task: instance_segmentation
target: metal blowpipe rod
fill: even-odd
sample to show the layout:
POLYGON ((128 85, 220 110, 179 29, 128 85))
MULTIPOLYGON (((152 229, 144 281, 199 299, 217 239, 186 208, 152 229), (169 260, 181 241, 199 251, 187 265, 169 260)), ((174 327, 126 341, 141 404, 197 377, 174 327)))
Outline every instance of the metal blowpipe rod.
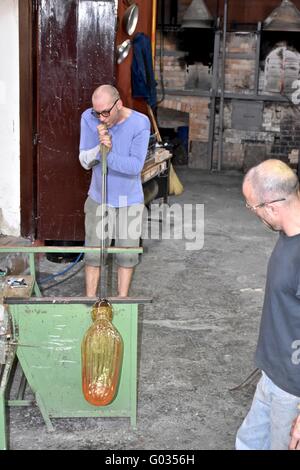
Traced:
MULTIPOLYGON (((100 256, 101 264, 100 287, 100 298, 107 298, 107 281, 105 259, 105 219, 107 208, 107 156, 109 152, 109 148, 103 144, 100 144, 100 150, 102 165, 102 180, 101 211, 101 252, 100 256)), ((101 125, 107 129, 107 126, 104 124, 101 125)))

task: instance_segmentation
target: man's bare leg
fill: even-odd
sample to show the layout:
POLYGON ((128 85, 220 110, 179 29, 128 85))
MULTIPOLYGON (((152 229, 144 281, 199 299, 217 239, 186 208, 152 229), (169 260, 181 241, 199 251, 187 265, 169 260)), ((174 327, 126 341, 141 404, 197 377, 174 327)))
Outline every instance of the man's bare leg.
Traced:
POLYGON ((97 293, 99 284, 100 276, 100 269, 101 268, 87 265, 85 267, 86 293, 86 297, 97 297, 97 293))
POLYGON ((127 297, 134 269, 135 268, 127 268, 119 266, 118 269, 118 291, 119 297, 127 297))

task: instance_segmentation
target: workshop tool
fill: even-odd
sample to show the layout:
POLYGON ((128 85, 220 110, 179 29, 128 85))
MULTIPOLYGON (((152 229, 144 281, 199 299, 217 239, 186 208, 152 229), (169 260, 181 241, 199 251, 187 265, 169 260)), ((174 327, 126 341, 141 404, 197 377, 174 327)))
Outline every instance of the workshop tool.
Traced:
MULTIPOLYGON (((169 194, 173 194, 178 195, 182 194, 182 193, 184 189, 176 173, 172 164, 173 163, 170 163, 169 178, 169 194)), ((150 119, 157 137, 157 141, 161 144, 162 144, 162 140, 158 127, 154 114, 150 105, 148 104, 147 103, 147 108, 150 119)))
POLYGON ((131 36, 135 31, 137 26, 139 15, 139 8, 137 4, 133 1, 131 0, 123 0, 124 3, 127 3, 129 6, 126 10, 123 17, 122 23, 125 30, 128 35, 131 36))
MULTIPOLYGON (((91 404, 97 406, 106 406, 112 402, 115 397, 119 382, 122 363, 123 349, 123 341, 121 335, 112 323, 113 311, 112 306, 106 298, 107 292, 107 284, 105 260, 105 251, 106 247, 105 232, 105 228, 106 216, 108 224, 107 203, 107 156, 109 152, 109 148, 103 144, 100 144, 100 149, 102 165, 101 229, 101 258, 100 297, 98 301, 92 306, 92 317, 93 323, 84 335, 81 346, 82 370, 82 388, 85 399, 91 404)), ((107 126, 102 123, 102 129, 107 131, 107 126)))
MULTIPOLYGON (((107 156, 109 152, 109 148, 103 144, 100 144, 100 149, 102 168, 102 174, 101 197, 101 243, 100 264, 101 268, 100 283, 100 298, 106 298, 107 294, 107 271, 105 251, 105 223, 109 224, 108 223, 107 202, 107 156)), ((103 124, 101 125, 107 129, 107 125, 103 124)))
POLYGON ((255 368, 240 384, 234 387, 229 389, 229 391, 236 391, 240 390, 245 387, 249 385, 254 383, 256 384, 261 374, 261 370, 257 368, 255 368))
POLYGON ((131 40, 129 39, 125 40, 121 43, 121 44, 117 46, 117 64, 121 64, 127 57, 128 56, 131 49, 131 40))

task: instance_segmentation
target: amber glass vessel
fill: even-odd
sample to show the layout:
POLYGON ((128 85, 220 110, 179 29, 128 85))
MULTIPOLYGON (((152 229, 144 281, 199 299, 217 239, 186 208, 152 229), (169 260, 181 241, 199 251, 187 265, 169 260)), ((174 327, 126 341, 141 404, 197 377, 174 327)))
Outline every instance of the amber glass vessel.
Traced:
POLYGON ((93 305, 91 314, 93 322, 92 326, 88 329, 83 339, 81 347, 82 363, 82 386, 85 399, 90 403, 97 406, 104 406, 109 404, 114 399, 118 386, 121 369, 123 353, 123 342, 119 333, 112 323, 112 319, 113 313, 111 304, 105 299, 101 299, 93 305))

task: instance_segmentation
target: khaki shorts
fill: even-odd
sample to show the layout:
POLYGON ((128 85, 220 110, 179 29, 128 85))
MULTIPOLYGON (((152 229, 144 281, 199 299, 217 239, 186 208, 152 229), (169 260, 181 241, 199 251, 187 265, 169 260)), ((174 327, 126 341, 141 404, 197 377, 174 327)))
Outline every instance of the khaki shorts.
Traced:
MULTIPOLYGON (((102 232, 101 213, 101 206, 88 196, 84 206, 85 218, 85 246, 95 246, 100 248, 102 237, 105 242, 105 247, 109 247, 113 238, 115 241, 115 247, 139 247, 142 228, 142 223, 144 204, 137 204, 132 206, 119 208, 107 207, 107 214, 104 219, 104 229, 102 232)), ((115 255, 117 264, 122 267, 130 268, 136 266, 139 261, 139 255, 134 253, 121 253, 115 255)), ((97 267, 101 265, 101 254, 99 249, 99 253, 85 253, 85 262, 87 265, 97 267)))

